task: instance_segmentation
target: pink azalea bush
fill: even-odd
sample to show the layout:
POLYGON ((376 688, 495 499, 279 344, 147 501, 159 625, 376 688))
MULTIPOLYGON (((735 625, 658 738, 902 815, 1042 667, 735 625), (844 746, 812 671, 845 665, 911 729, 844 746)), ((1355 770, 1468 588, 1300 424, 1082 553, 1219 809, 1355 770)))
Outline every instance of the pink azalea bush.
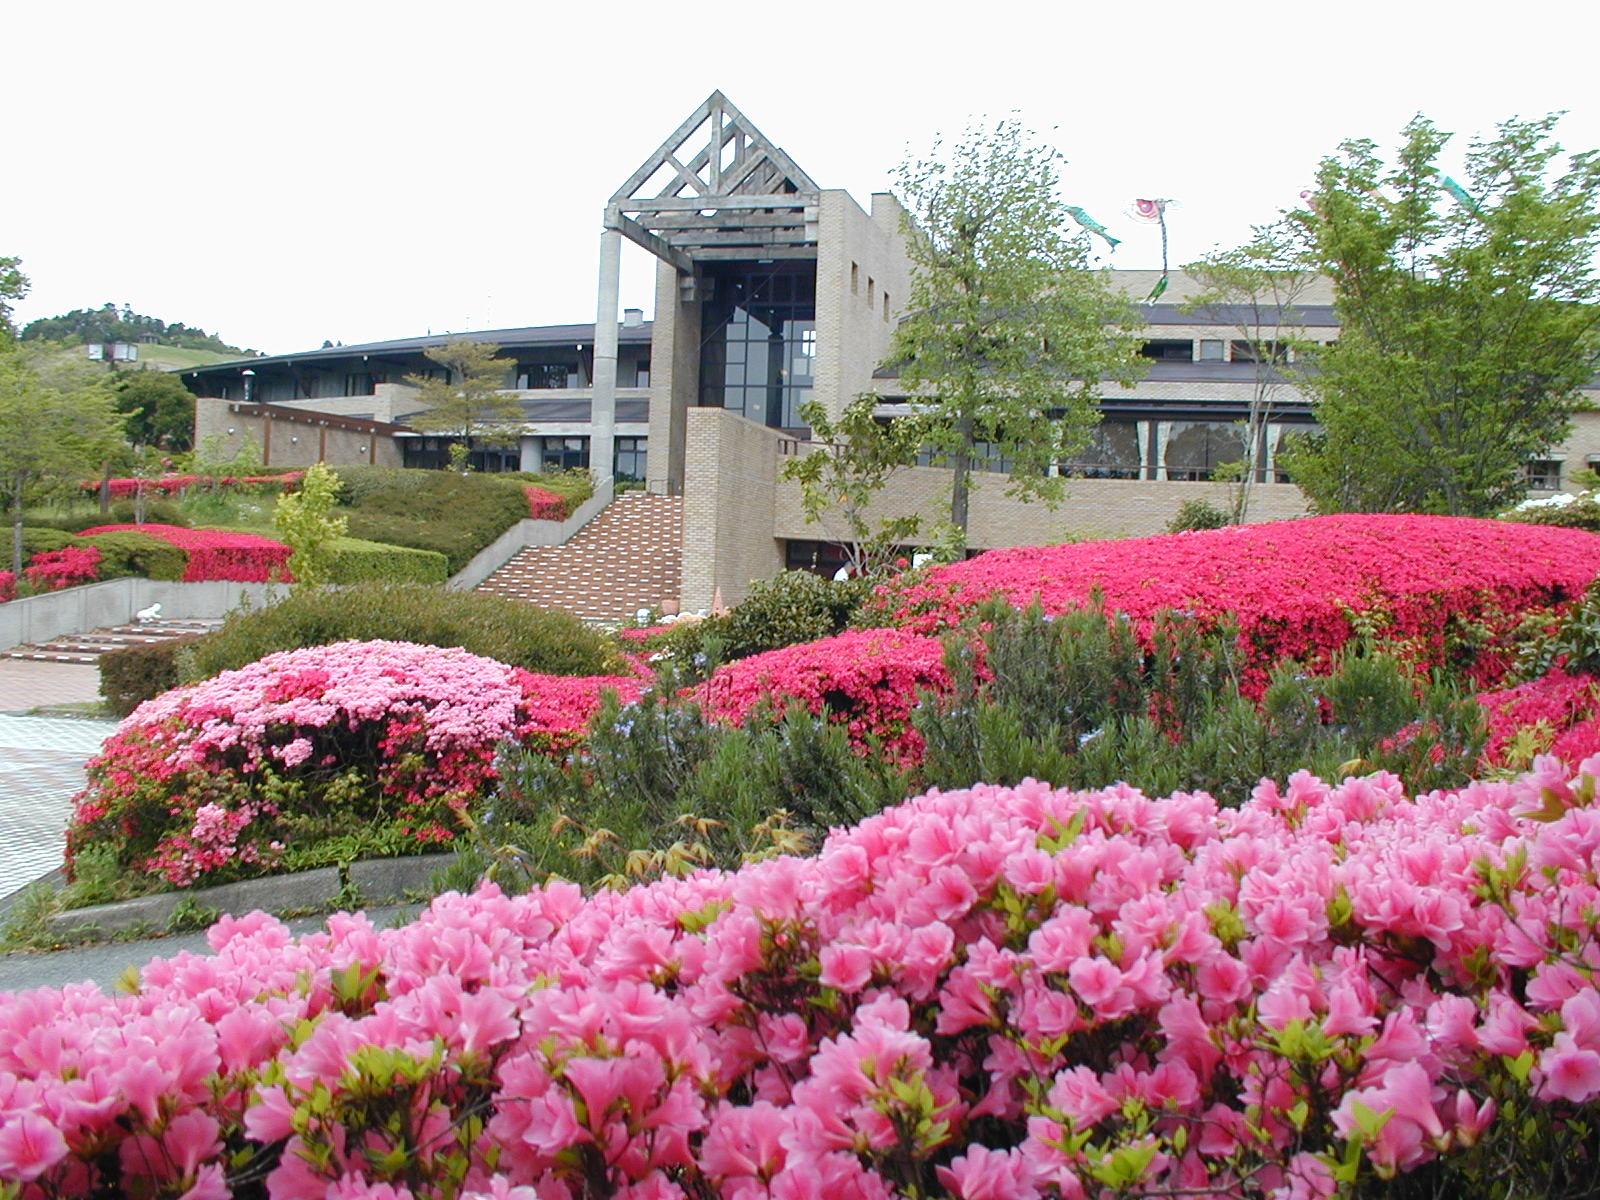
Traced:
POLYGON ((88 537, 114 531, 133 531, 161 539, 186 551, 188 558, 183 581, 194 582, 219 580, 246 582, 288 581, 292 578, 287 565, 291 550, 286 544, 255 534, 208 529, 192 529, 158 523, 110 524, 84 530, 80 536, 88 537))
POLYGON ((909 721, 921 690, 945 691, 950 685, 939 639, 894 629, 851 630, 836 636, 756 654, 721 667, 698 689, 697 696, 710 718, 741 726, 763 704, 776 717, 791 702, 800 701, 810 712, 845 726, 852 742, 864 750, 875 737, 894 758, 910 760, 921 754, 921 738, 909 721))
POLYGON ((1162 609, 1188 613, 1208 624, 1233 613, 1249 660, 1249 687, 1259 692, 1271 667, 1284 659, 1323 665, 1355 632, 1358 613, 1422 669, 1443 665, 1466 669, 1481 686, 1498 682, 1509 665, 1507 638, 1528 613, 1569 607, 1600 574, 1600 536, 1581 531, 1461 518, 1410 515, 1339 515, 1145 538, 999 550, 896 580, 880 588, 868 605, 881 621, 928 634, 957 623, 986 597, 999 593, 1021 607, 1036 598, 1050 614, 1081 606, 1100 593, 1108 610, 1127 613, 1145 638, 1162 609))
POLYGON ((495 748, 510 738, 559 753, 581 734, 608 688, 634 699, 642 685, 636 678, 539 676, 457 649, 381 641, 339 643, 280 653, 145 702, 123 721, 91 763, 68 832, 68 863, 85 844, 113 845, 122 865, 184 887, 221 870, 261 870, 275 864, 300 821, 316 817, 349 827, 387 822, 419 848, 454 839, 469 808, 495 783, 495 748))
POLYGON ((1078 794, 1033 783, 927 794, 830 836, 820 853, 592 895, 559 881, 514 899, 492 887, 440 897, 413 925, 381 931, 358 915, 297 941, 265 915, 222 920, 208 935, 216 954, 153 961, 122 995, 85 985, 0 996, 0 1178, 31 1196, 82 1194, 308 1197, 738 1197, 742 1200, 883 1200, 904 1194, 990 1200, 1167 1195, 1324 1196, 1371 1177, 1431 1171, 1433 1195, 1508 1185, 1508 1164, 1592 1183, 1600 1083, 1600 822, 1595 759, 1576 773, 1547 757, 1526 777, 1410 798, 1385 774, 1329 785, 1301 772, 1229 811, 1202 793, 1151 799, 1123 786, 1078 794))
POLYGON ((102 554, 100 548, 93 546, 68 546, 57 550, 43 551, 34 555, 23 574, 36 591, 51 591, 92 582, 99 578, 99 570, 102 554))
POLYGON ((16 577, 14 573, 8 570, 0 570, 0 604, 16 599, 16 577))

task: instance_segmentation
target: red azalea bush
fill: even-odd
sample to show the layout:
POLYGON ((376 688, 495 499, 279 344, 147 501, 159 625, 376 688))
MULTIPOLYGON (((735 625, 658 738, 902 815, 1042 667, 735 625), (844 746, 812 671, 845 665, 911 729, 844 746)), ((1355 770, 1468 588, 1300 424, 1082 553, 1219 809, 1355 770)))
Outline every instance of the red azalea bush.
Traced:
POLYGON ((132 531, 161 539, 184 550, 189 557, 183 578, 185 582, 214 581, 218 580, 248 582, 287 581, 292 579, 287 564, 292 551, 286 544, 260 535, 211 529, 191 529, 156 523, 103 525, 84 530, 80 536, 89 537, 105 532, 132 531))
POLYGON ((83 845, 113 846, 120 865, 184 887, 219 869, 270 868, 299 828, 318 823, 354 828, 387 823, 418 846, 452 840, 461 817, 496 781, 495 751, 503 741, 527 738, 554 751, 571 744, 592 717, 608 687, 636 699, 641 683, 628 678, 539 676, 457 649, 382 642, 345 642, 271 654, 246 667, 147 700, 126 719, 88 765, 88 785, 77 798, 67 840, 69 866, 83 845))
MULTIPOLYGON (((109 480, 109 495, 115 499, 129 499, 142 492, 147 495, 179 495, 195 487, 218 487, 228 489, 258 491, 291 491, 298 486, 304 475, 304 471, 292 471, 281 474, 248 476, 210 476, 180 473, 167 473, 153 478, 121 477, 109 480)), ((98 480, 88 480, 80 485, 84 492, 98 495, 103 484, 98 480)))
POLYGON ((1577 776, 1544 759, 1532 776, 1410 798, 1385 774, 1329 786, 1302 772, 1229 811, 1201 793, 1152 800, 1124 786, 1078 794, 1034 783, 929 794, 831 835, 820 853, 592 895, 561 881, 512 899, 492 887, 440 897, 415 923, 380 931, 364 916, 340 916, 302 940, 260 913, 212 928, 213 957, 185 953, 146 965, 136 986, 111 996, 87 985, 0 996, 0 1178, 30 1196, 104 1194, 355 1198, 883 1200, 902 1195, 1018 1200, 1204 1195, 1318 1199, 1414 1171, 1419 1195, 1582 1194, 1600 1171, 1592 1128, 1600 1092, 1600 823, 1593 761, 1577 776))
POLYGON ((722 666, 697 691, 698 698, 711 719, 742 725, 764 702, 777 717, 787 704, 798 699, 814 715, 828 714, 829 719, 845 726, 853 743, 864 750, 875 737, 890 756, 909 761, 921 752, 921 738, 909 721, 921 688, 941 692, 951 686, 939 639, 895 629, 850 630, 832 637, 757 654, 722 666))
POLYGON ((1489 736, 1484 751, 1484 762, 1491 766, 1506 766, 1513 753, 1521 753, 1524 766, 1529 752, 1549 752, 1574 765, 1600 751, 1600 680, 1590 675, 1570 674, 1558 667, 1538 678, 1510 688, 1480 693, 1476 699, 1485 712, 1489 736))
POLYGON ((99 577, 99 570, 102 554, 97 546, 69 546, 61 549, 41 552, 33 557, 24 574, 32 586, 38 591, 51 591, 96 581, 99 577))
POLYGON ((540 486, 530 484, 524 486, 524 493, 528 503, 530 519, 562 521, 571 515, 574 506, 570 499, 540 486))
POLYGON ((16 598, 16 577, 14 573, 8 570, 0 570, 0 603, 8 602, 16 598))
POLYGON ((1509 665, 1503 640, 1529 612, 1570 605, 1600 573, 1600 537, 1583 531, 1436 516, 1340 515, 1136 539, 993 551, 882 586, 867 606, 885 622, 926 634, 955 624, 983 599, 998 592, 1020 607, 1037 597, 1047 612, 1060 613, 1102 593, 1107 609, 1126 612, 1147 638, 1156 613, 1166 609, 1192 614, 1207 623, 1234 613, 1251 663, 1251 688, 1259 691, 1272 665, 1289 659, 1321 666, 1353 635, 1352 613, 1379 623, 1384 637, 1402 648, 1420 668, 1454 661, 1482 685, 1497 682, 1509 665))

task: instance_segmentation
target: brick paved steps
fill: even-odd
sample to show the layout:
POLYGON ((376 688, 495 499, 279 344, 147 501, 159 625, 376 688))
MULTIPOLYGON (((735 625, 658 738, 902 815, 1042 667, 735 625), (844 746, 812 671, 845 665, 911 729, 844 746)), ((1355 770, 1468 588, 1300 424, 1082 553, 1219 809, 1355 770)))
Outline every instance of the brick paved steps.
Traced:
POLYGON ((210 632, 222 623, 215 620, 160 619, 148 622, 110 627, 79 634, 64 635, 44 644, 17 646, 0 653, 0 658, 67 663, 94 664, 102 654, 129 646, 154 643, 189 634, 210 632))
POLYGON ((525 548, 481 584, 478 590, 565 611, 591 622, 631 622, 639 608, 677 607, 681 589, 682 499, 635 492, 618 498, 565 545, 525 548))

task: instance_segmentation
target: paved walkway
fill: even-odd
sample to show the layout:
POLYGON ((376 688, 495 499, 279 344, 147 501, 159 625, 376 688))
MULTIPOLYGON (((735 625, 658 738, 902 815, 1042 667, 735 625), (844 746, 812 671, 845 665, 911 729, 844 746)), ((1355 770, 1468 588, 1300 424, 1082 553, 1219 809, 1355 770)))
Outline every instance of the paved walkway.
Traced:
POLYGON ((70 800, 83 784, 83 765, 114 727, 113 722, 55 717, 30 717, 22 714, 38 706, 91 702, 98 699, 98 672, 96 667, 0 659, 0 902, 61 865, 64 831, 70 814, 70 800))
POLYGON ((70 814, 72 796, 83 786, 85 761, 99 750, 102 740, 116 727, 110 722, 66 718, 34 717, 0 714, 0 901, 61 865, 65 830, 70 814))

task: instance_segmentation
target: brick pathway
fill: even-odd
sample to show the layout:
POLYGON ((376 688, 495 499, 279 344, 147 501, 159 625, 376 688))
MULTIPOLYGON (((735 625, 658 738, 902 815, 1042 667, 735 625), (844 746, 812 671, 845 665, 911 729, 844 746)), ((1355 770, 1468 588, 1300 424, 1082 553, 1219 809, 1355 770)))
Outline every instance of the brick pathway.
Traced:
POLYGON ((99 675, 97 666, 21 660, 0 658, 0 713, 21 713, 40 706, 99 700, 99 675))
POLYGON ((0 714, 0 899, 5 898, 61 865, 65 829, 71 809, 70 799, 82 787, 84 762, 99 750, 101 742, 115 726, 113 722, 0 714))
POLYGON ((682 499, 630 492, 618 498, 564 546, 525 548, 480 585, 480 590, 564 611, 592 621, 631 622, 640 608, 676 608, 681 590, 682 499))

